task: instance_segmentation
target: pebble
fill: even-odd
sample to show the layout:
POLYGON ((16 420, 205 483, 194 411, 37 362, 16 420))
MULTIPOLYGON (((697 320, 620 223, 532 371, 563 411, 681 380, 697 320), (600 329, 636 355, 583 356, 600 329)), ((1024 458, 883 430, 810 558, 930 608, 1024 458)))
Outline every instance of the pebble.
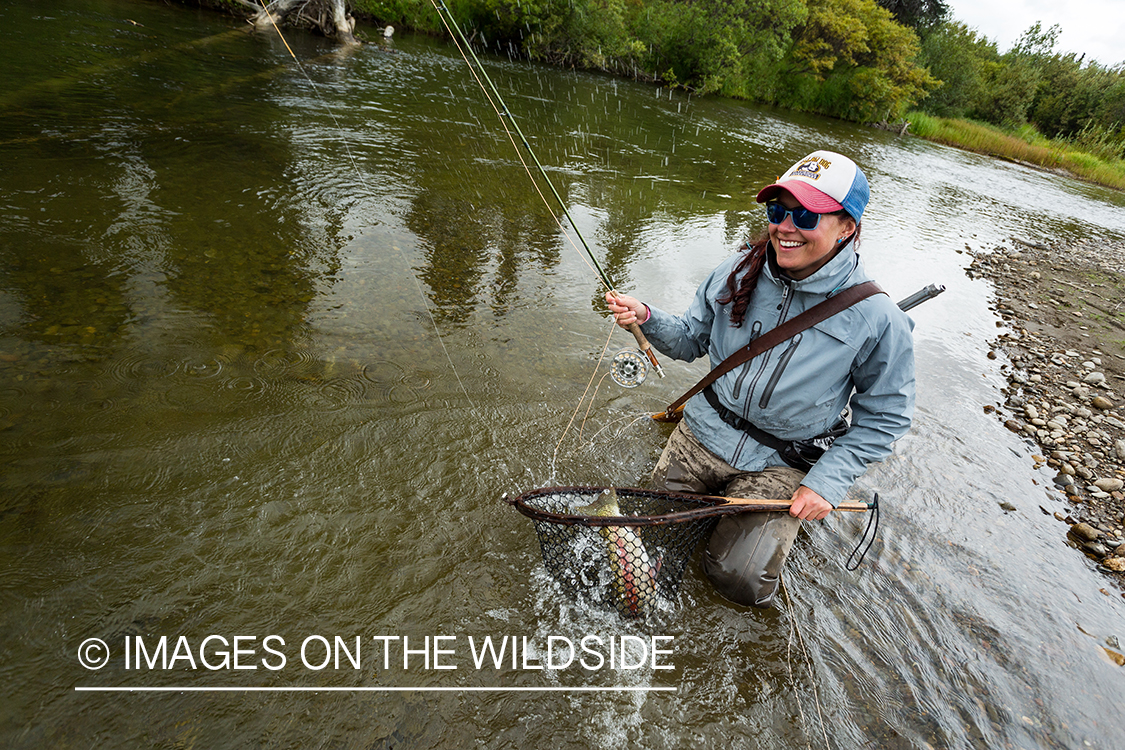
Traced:
POLYGON ((1104 545, 1097 542, 1087 542, 1083 544, 1083 548, 1100 558, 1104 558, 1108 556, 1108 551, 1104 545))

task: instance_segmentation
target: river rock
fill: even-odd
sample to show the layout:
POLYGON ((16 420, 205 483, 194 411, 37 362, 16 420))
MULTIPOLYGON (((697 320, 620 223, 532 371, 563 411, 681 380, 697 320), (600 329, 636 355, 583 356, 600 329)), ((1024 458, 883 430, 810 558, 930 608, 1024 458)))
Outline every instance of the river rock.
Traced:
POLYGON ((1108 557, 1102 561, 1103 565, 1110 570, 1116 572, 1125 572, 1125 557, 1119 557, 1115 556, 1113 557, 1108 557))
POLYGON ((1104 558, 1108 556, 1108 551, 1105 546, 1097 542, 1087 542, 1082 545, 1084 549, 1099 558, 1104 558))
POLYGON ((1039 414, 1038 411, 1034 405, 1028 404, 1024 410, 1026 417, 1030 420, 1035 420, 1039 418, 1039 414))
POLYGON ((1093 406, 1101 410, 1106 411, 1113 408, 1113 403, 1106 398, 1100 395, 1094 397, 1091 402, 1093 406))
POLYGON ((1106 378, 1105 374, 1097 371, 1093 371, 1086 375, 1083 379, 1085 383, 1097 385, 1105 382, 1106 378))
POLYGON ((1094 485, 1104 492, 1111 492, 1118 491, 1125 487, 1125 483, 1121 479, 1111 478, 1103 478, 1095 481, 1094 485))
POLYGON ((1091 542, 1096 540, 1101 536, 1100 532, 1088 523, 1083 522, 1076 524, 1071 527, 1070 532, 1083 541, 1091 542))

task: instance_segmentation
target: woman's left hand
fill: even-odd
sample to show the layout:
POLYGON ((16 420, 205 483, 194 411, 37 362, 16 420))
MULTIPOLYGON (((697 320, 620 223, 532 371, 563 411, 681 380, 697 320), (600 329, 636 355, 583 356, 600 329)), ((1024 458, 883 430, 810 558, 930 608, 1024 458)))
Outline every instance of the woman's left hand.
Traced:
POLYGON ((789 511, 790 515, 797 517, 803 520, 822 520, 834 509, 832 505, 817 493, 801 484, 793 495, 789 511))

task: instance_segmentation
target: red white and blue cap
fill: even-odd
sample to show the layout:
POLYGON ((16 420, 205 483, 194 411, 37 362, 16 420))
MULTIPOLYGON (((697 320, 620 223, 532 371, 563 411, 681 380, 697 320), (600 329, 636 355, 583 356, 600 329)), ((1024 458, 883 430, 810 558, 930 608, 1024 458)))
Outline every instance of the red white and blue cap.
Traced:
POLYGON ((774 183, 762 189, 757 196, 757 202, 762 203, 772 199, 783 190, 792 194, 806 209, 819 213, 829 213, 845 209, 856 222, 860 221, 870 196, 869 184, 862 170, 850 158, 834 152, 818 150, 798 161, 781 177, 774 183))

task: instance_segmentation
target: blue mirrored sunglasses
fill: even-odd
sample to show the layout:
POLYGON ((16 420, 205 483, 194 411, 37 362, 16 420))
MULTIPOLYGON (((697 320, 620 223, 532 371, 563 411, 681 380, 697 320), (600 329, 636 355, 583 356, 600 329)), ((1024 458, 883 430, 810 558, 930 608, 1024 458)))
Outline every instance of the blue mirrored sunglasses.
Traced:
POLYGON ((768 202, 766 206, 767 217, 769 222, 776 225, 782 224, 787 216, 792 216, 794 226, 800 230, 810 231, 816 229, 819 224, 822 214, 811 211, 801 206, 790 209, 778 202, 768 202))

